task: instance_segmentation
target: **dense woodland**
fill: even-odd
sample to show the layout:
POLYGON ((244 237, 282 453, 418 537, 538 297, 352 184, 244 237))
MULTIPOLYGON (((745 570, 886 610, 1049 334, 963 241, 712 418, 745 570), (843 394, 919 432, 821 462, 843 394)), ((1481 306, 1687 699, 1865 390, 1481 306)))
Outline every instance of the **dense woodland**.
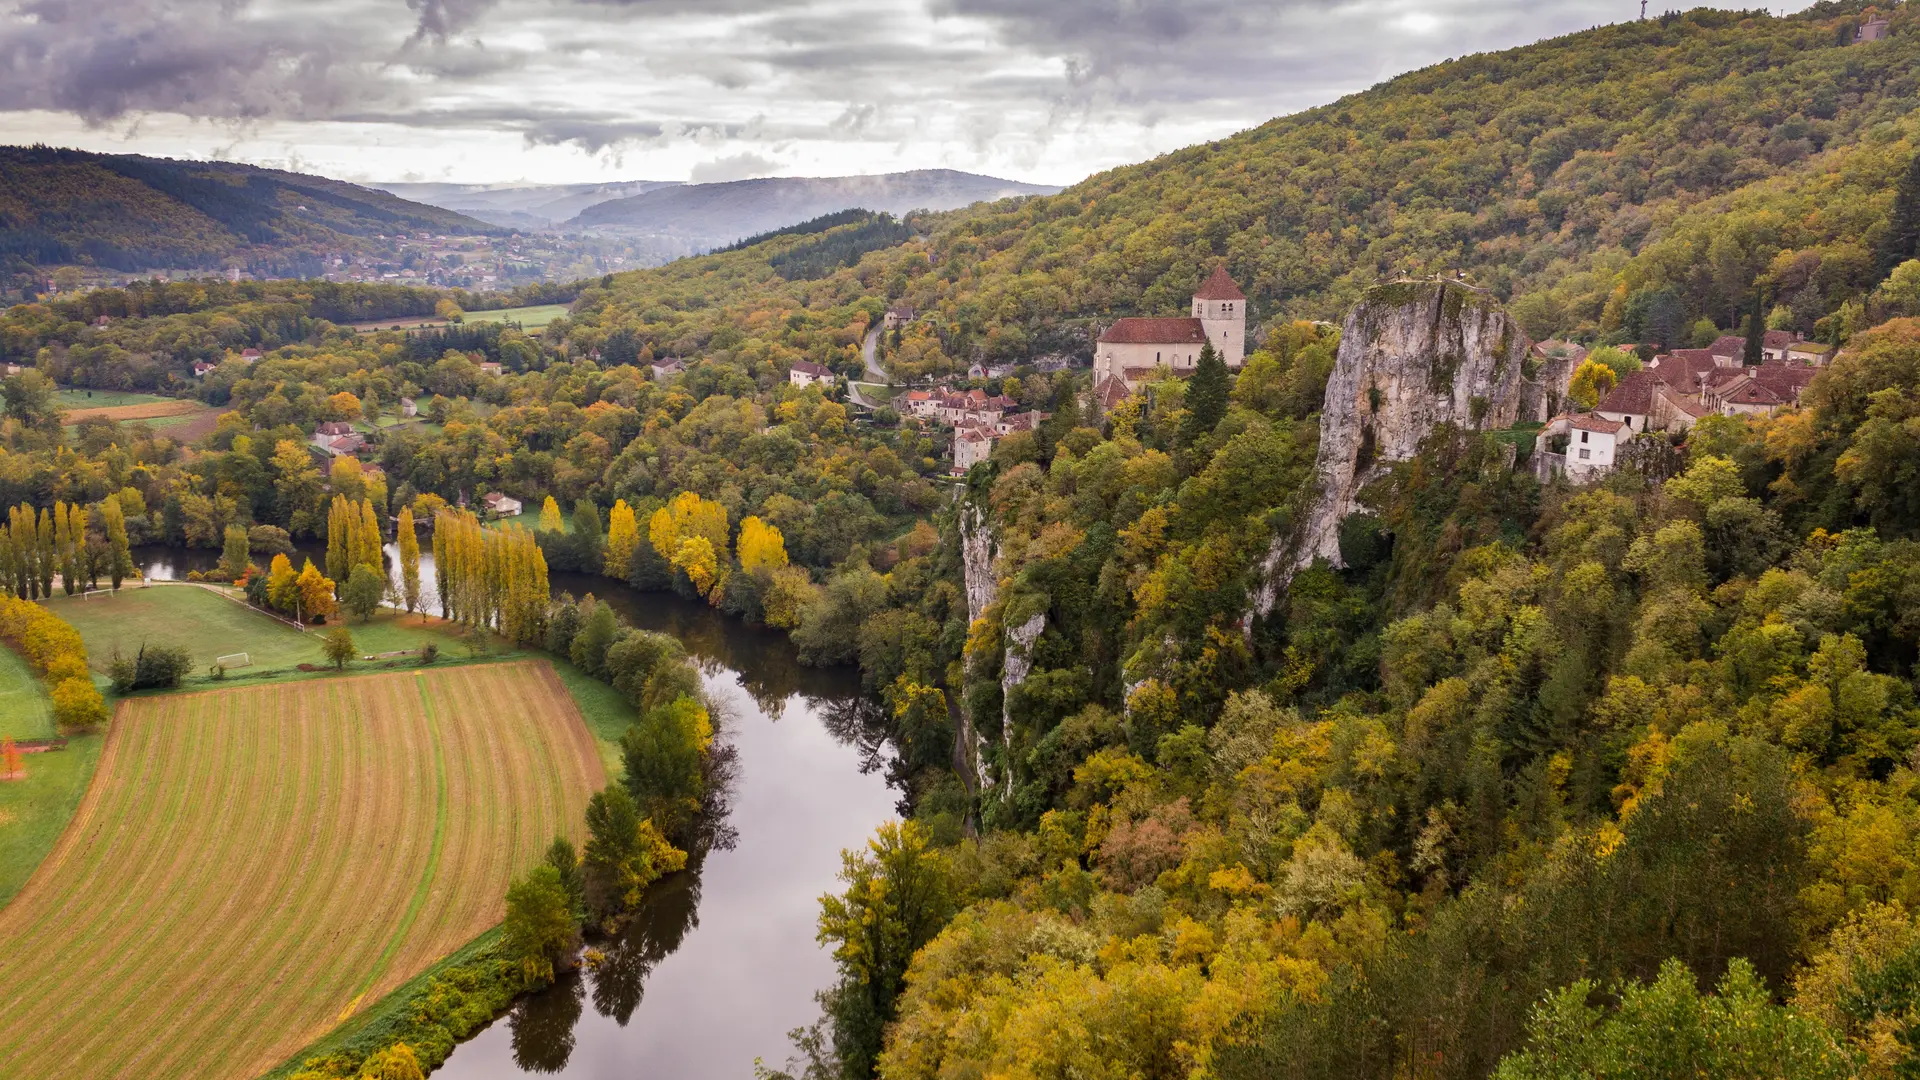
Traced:
POLYGON ((7 381, 0 504, 115 503, 133 537, 218 547, 229 525, 322 536, 332 495, 353 476, 323 472, 305 444, 318 421, 373 423, 383 482, 360 487, 380 530, 496 489, 527 500, 541 563, 683 592, 790 631, 809 663, 854 663, 891 720, 912 815, 852 854, 820 921, 842 972, 788 1069, 815 1077, 1896 1076, 1911 1072, 1920 988, 1920 500, 1920 22, 1899 6, 1888 40, 1850 45, 1866 6, 1825 3, 1791 18, 1703 10, 1442 64, 1221 142, 1099 176, 1058 196, 913 219, 910 238, 866 251, 876 220, 849 220, 582 286, 569 316, 538 334, 482 327, 353 336, 333 323, 431 308, 435 294, 298 285, 141 287, 16 308, 0 318, 0 350, 37 368, 7 381), (1444 428, 1371 490, 1340 536, 1344 566, 1304 569, 1270 619, 1246 620, 1259 561, 1308 505, 1322 396, 1344 308, 1382 278, 1458 269, 1495 291, 1533 337, 1669 347, 1771 325, 1843 347, 1797 408, 1772 418, 1707 418, 1686 440, 1586 488, 1540 483, 1497 437, 1444 428), (786 381, 802 358, 855 372, 861 340, 891 303, 923 312, 885 351, 904 376, 996 359, 1023 365, 989 387, 1053 415, 1038 431, 1007 436, 960 487, 942 486, 941 433, 786 381), (1025 367, 1049 352, 1085 356, 1094 318, 1172 311, 1218 260, 1246 286, 1260 324, 1245 369, 1156 383, 1102 416, 1083 375, 1025 367), (101 420, 62 432, 50 383, 190 393, 234 410, 201 446, 101 420), (996 598, 969 615, 962 539, 992 536, 996 598), (671 356, 688 369, 656 381, 647 364, 671 356), (425 419, 392 425, 403 395, 425 419))
POLYGON ((323 253, 356 250, 356 238, 414 230, 459 234, 492 234, 500 230, 453 212, 407 201, 380 191, 317 177, 219 162, 180 161, 33 146, 0 148, 0 274, 34 276, 34 267, 83 262, 132 272, 152 267, 219 268, 228 257, 241 256, 264 273, 313 277, 321 271, 323 253))

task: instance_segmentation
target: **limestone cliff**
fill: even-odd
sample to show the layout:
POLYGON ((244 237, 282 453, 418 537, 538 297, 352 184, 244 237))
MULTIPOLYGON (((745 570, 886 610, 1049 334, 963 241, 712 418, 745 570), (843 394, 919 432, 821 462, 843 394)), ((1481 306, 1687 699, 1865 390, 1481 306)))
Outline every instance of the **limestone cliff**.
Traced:
POLYGON ((1505 428, 1524 420, 1541 420, 1561 395, 1528 378, 1526 335, 1489 294, 1452 281, 1401 281, 1372 288, 1346 318, 1336 362, 1325 393, 1316 466, 1318 498, 1299 533, 1275 538, 1265 562, 1254 606, 1256 615, 1267 615, 1295 571, 1322 557, 1340 566, 1339 531, 1342 520, 1354 510, 1357 492, 1394 462, 1410 459, 1431 430, 1444 423, 1482 430, 1505 428))
MULTIPOLYGON (((990 515, 984 506, 971 500, 961 502, 958 515, 964 587, 967 600, 969 624, 979 620, 998 598, 998 583, 993 566, 997 552, 990 515)), ((993 783, 985 764, 986 741, 969 712, 959 701, 957 693, 949 692, 950 712, 956 717, 954 765, 957 772, 968 779, 972 791, 981 792, 993 783)))

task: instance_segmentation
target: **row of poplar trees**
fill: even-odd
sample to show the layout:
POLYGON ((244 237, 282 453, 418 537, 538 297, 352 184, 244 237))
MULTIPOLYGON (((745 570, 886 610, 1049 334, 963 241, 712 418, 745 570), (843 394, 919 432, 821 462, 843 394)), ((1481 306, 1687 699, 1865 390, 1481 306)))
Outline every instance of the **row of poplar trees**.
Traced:
POLYGON ((37 510, 26 502, 7 510, 7 522, 0 526, 0 579, 20 599, 35 600, 53 596, 53 579, 57 572, 67 596, 79 591, 84 582, 96 580, 103 570, 116 590, 133 569, 124 518, 117 500, 108 497, 92 512, 83 504, 58 502, 50 509, 37 510), (86 537, 90 519, 97 519, 105 542, 104 550, 89 550, 86 537))
POLYGON ((435 517, 433 545, 439 599, 444 617, 473 627, 493 627, 515 644, 533 644, 543 641, 549 602, 548 566, 532 532, 516 524, 502 529, 485 529, 475 515, 465 510, 445 509, 435 517))

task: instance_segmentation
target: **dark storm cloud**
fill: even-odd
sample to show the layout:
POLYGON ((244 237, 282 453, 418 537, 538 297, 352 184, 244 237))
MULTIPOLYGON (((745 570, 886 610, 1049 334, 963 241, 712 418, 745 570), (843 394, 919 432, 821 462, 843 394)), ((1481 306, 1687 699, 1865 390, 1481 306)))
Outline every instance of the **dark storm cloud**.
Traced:
POLYGON ((351 104, 384 96, 381 80, 371 78, 362 44, 366 29, 344 21, 311 25, 292 36, 287 27, 233 18, 235 5, 217 0, 126 0, 104 13, 92 5, 59 0, 0 5, 0 99, 13 108, 37 108, 71 112, 91 122, 111 120, 132 111, 160 110, 230 119, 321 116, 351 104))

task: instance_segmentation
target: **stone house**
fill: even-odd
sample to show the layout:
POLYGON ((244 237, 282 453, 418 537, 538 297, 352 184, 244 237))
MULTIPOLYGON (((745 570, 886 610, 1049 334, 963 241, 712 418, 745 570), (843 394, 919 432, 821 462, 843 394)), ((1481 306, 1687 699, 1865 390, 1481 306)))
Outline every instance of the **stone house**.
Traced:
POLYGON ((418 415, 418 406, 414 399, 406 397, 402 397, 399 401, 399 412, 402 417, 412 418, 418 415))
POLYGON ((523 507, 520 501, 498 492, 486 494, 481 501, 487 512, 494 517, 511 517, 521 515, 523 507))
POLYGON ((1544 478, 1559 471, 1575 482, 1583 482, 1601 477, 1611 472, 1617 459, 1619 447, 1635 433, 1624 423, 1596 414, 1558 415, 1546 423, 1536 437, 1535 454, 1536 468, 1544 478), (1552 449, 1560 437, 1566 438, 1565 451, 1557 452, 1552 449))
POLYGON ((916 310, 910 305, 897 305, 888 309, 884 316, 882 325, 884 330, 891 331, 901 328, 913 322, 916 316, 916 310))
POLYGON ((953 470, 956 475, 963 475, 975 464, 987 460, 991 453, 995 436, 991 428, 976 424, 967 424, 956 428, 953 437, 953 470))

